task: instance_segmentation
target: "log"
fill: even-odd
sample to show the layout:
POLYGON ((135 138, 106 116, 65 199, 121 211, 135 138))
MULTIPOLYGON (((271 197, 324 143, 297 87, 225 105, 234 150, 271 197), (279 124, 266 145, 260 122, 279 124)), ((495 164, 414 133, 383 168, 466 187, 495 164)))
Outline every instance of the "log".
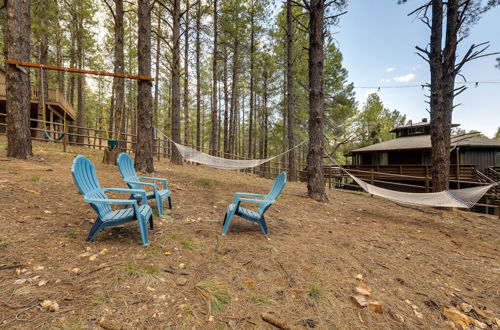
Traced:
POLYGON ((104 164, 117 165, 117 160, 119 152, 119 149, 117 148, 111 150, 110 148, 104 150, 104 154, 103 161, 104 164))
POLYGON ((269 313, 264 313, 266 312, 262 313, 261 314, 261 318, 265 321, 278 328, 284 330, 293 330, 294 328, 286 323, 286 322, 280 319, 269 313))

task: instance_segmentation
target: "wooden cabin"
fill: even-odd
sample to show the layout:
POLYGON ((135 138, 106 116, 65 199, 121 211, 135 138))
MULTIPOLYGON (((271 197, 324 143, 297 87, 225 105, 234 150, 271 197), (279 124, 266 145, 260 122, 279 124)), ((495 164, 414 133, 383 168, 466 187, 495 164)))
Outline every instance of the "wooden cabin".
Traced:
MULTIPOLYGON (((45 102, 46 106, 45 115, 47 130, 51 132, 56 131, 62 131, 64 120, 65 118, 69 124, 76 120, 76 113, 72 105, 68 102, 66 100, 62 92, 56 88, 48 88, 48 96, 45 102)), ((38 87, 31 84, 31 107, 30 111, 31 123, 31 127, 33 128, 32 135, 42 136, 44 127, 43 120, 43 114, 38 115, 38 108, 39 98, 38 87), (34 129, 38 127, 38 131, 34 129)), ((6 86, 5 79, 6 77, 4 69, 0 68, 0 134, 5 134, 6 130, 6 86)))
MULTIPOLYGON (((391 189, 414 192, 432 192, 432 166, 430 125, 425 119, 421 122, 397 127, 390 131, 396 135, 394 139, 352 150, 345 155, 351 157, 351 164, 344 166, 353 174, 370 183, 391 189)), ((468 134, 452 136, 450 143, 450 188, 463 188, 500 181, 500 140, 494 140, 468 134)), ((500 215, 500 185, 492 188, 476 206, 475 209, 487 213, 495 212, 500 215)), ((335 166, 325 165, 325 173, 330 175, 336 187, 353 187, 348 177, 335 166)), ((460 125, 452 124, 453 128, 460 125)))
MULTIPOLYGON (((351 166, 356 167, 370 167, 377 166, 380 168, 386 166, 422 167, 431 165, 431 148, 430 125, 425 119, 421 122, 407 125, 394 128, 391 132, 395 134, 396 138, 391 140, 356 149, 346 154, 352 158, 351 166)), ((495 140, 469 135, 463 135, 459 136, 453 136, 451 140, 450 159, 452 166, 457 168, 473 166, 476 169, 484 173, 490 167, 500 166, 500 140, 495 140)), ((459 126, 458 124, 452 124, 453 128, 459 126)))

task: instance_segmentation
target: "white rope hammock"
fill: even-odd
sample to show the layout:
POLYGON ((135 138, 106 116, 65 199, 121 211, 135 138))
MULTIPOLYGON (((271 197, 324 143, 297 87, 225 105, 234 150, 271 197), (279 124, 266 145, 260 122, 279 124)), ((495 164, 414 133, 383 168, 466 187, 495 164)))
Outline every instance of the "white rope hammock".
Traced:
POLYGON ((354 176, 346 171, 346 172, 362 189, 371 194, 397 202, 405 204, 439 207, 468 208, 472 208, 481 198, 486 192, 498 183, 482 186, 460 189, 453 189, 432 193, 413 193, 396 191, 375 186, 364 181, 354 176))
POLYGON ((304 141, 290 149, 273 157, 264 159, 246 160, 239 160, 222 158, 210 155, 175 142, 169 137, 155 127, 155 130, 165 138, 174 144, 178 151, 185 160, 225 170, 236 170, 255 167, 261 165, 290 151, 298 147, 307 141, 304 141))
POLYGON ((379 187, 368 183, 353 175, 339 164, 328 154, 327 155, 331 161, 335 163, 339 168, 347 174, 364 190, 368 193, 387 199, 404 204, 435 207, 469 208, 471 208, 493 187, 499 184, 500 182, 492 183, 489 185, 474 187, 459 189, 452 189, 439 192, 427 193, 414 193, 397 191, 379 187))

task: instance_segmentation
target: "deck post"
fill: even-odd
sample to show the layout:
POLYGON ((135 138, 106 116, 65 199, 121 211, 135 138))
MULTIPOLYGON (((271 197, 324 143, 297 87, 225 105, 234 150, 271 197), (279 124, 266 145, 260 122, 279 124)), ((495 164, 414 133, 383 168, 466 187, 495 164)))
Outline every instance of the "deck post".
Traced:
POLYGON ((373 186, 374 182, 374 172, 373 167, 370 171, 370 182, 373 186))
POLYGON ((429 178, 427 172, 425 175, 425 192, 428 193, 429 191, 429 178))

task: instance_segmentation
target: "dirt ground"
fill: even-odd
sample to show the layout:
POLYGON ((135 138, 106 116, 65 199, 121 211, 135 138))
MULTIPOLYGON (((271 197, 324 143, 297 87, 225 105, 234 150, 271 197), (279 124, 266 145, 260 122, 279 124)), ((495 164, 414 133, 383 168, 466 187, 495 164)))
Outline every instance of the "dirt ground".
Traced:
POLYGON ((101 164, 102 152, 72 147, 64 154, 61 145, 34 144, 35 157, 26 161, 6 158, 5 139, 0 139, 0 328, 39 329, 275 329, 262 319, 261 313, 266 312, 294 328, 343 329, 449 329, 443 308, 468 304, 473 308, 463 313, 479 321, 475 327, 498 328, 495 318, 500 318, 500 221, 495 217, 462 211, 407 207, 362 193, 328 190, 329 203, 319 203, 306 198, 306 188, 304 183, 288 183, 282 195, 267 213, 269 240, 264 236, 257 225, 241 219, 235 219, 227 237, 220 236, 225 209, 235 191, 265 193, 273 182, 253 175, 192 165, 176 166, 165 160, 155 162, 156 176, 168 178, 175 208, 163 218, 155 217, 155 229, 150 232, 150 247, 143 248, 136 221, 100 232, 92 244, 84 241, 96 215, 76 189, 69 170, 74 156, 81 152, 94 161, 101 184, 106 187, 125 187, 115 166, 101 164), (227 303, 218 305, 222 311, 210 311, 195 285, 205 280, 229 296, 227 303), (355 305, 352 299, 356 285, 372 291, 368 301, 383 302, 382 313, 355 305))

